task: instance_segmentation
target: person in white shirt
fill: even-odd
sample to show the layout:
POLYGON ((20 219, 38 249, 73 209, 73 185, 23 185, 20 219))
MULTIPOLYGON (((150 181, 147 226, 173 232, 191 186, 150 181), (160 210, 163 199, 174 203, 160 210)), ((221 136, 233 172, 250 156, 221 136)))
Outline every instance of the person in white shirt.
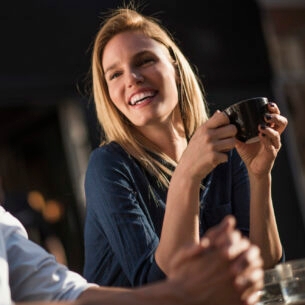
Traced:
POLYGON ((103 287, 89 283, 79 274, 69 270, 66 266, 59 264, 54 257, 37 244, 29 240, 22 224, 0 205, 0 305, 25 304, 39 304, 108 305, 173 305, 200 305, 236 305, 255 304, 258 298, 257 291, 262 288, 263 280, 262 259, 258 247, 253 245, 235 229, 235 221, 233 217, 228 217, 218 226, 211 229, 198 245, 188 246, 174 257, 170 273, 167 279, 138 288, 125 288, 103 287))

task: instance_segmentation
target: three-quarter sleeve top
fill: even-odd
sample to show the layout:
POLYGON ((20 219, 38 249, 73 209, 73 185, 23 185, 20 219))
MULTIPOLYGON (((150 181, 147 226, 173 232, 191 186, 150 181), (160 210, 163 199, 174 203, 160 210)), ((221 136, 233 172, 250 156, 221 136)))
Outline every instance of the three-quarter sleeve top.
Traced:
MULTIPOLYGON (((85 256, 84 275, 87 280, 101 285, 120 286, 137 286, 163 279, 165 275, 156 263, 154 256, 159 243, 166 204, 167 189, 163 186, 117 143, 112 142, 96 149, 91 153, 85 178, 86 212, 84 237, 85 245, 85 256)), ((249 231, 249 182, 247 170, 235 149, 228 153, 228 162, 218 165, 202 182, 204 187, 200 192, 200 236, 203 236, 207 229, 219 223, 227 214, 233 214, 237 220, 237 227, 248 237, 249 231)))

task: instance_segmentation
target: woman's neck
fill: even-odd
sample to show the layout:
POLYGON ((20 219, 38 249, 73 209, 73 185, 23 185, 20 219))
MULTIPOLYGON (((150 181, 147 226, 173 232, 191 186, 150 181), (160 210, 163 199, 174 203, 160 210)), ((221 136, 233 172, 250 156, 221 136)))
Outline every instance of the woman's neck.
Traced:
POLYGON ((139 130, 142 135, 156 146, 158 147, 159 151, 165 154, 178 163, 187 145, 187 140, 186 138, 183 123, 180 124, 172 124, 153 126, 145 128, 146 129, 140 128, 139 130))

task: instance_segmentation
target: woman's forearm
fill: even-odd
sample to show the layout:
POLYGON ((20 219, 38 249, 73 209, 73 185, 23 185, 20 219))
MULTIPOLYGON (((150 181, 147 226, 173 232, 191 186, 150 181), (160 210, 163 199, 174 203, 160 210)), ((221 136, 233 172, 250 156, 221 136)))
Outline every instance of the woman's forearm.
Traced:
POLYGON ((271 268, 278 262, 282 254, 282 248, 277 226, 271 193, 271 174, 259 178, 249 175, 250 181, 250 240, 260 247, 262 256, 264 261, 264 268, 271 268))
POLYGON ((189 178, 187 172, 182 169, 178 166, 171 180, 167 196, 166 208, 159 245, 156 251, 155 257, 158 264, 165 273, 167 274, 168 269, 171 258, 179 249, 187 244, 198 243, 199 241, 199 199, 200 181, 189 178))

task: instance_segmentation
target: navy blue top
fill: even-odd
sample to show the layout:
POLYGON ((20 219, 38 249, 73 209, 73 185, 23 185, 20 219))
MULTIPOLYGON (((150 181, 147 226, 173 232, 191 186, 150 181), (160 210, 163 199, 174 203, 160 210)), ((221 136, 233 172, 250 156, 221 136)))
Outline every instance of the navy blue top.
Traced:
MULTIPOLYGON (((87 170, 85 182, 86 203, 85 238, 85 258, 84 275, 87 280, 101 285, 118 286, 138 286, 164 278, 165 276, 154 260, 154 254, 159 242, 165 209, 167 190, 158 183, 155 178, 142 168, 139 163, 116 143, 112 143, 95 149, 91 154, 87 170)), ((219 223, 227 214, 234 214, 237 220, 237 226, 247 237, 249 233, 249 183, 247 171, 244 164, 235 149, 228 153, 228 162, 218 165, 203 181, 205 188, 200 195, 200 236, 204 235, 207 229, 219 223)))

